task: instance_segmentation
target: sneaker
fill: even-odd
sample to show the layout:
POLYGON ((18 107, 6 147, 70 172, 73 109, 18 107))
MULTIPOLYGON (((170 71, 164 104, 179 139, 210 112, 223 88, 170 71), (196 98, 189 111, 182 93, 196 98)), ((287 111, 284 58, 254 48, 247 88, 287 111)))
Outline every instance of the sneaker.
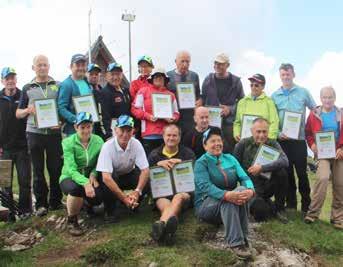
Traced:
POLYGON ((165 236, 165 229, 166 227, 165 222, 161 221, 157 221, 153 223, 152 228, 151 236, 154 241, 159 242, 163 241, 163 240, 165 236))
POLYGON ((36 216, 42 217, 48 214, 48 212, 47 208, 43 207, 39 207, 36 212, 36 216))
POLYGON ((343 230, 343 222, 341 222, 335 223, 334 221, 333 226, 334 228, 339 230, 343 230))
POLYGON ((239 245, 241 246, 238 246, 231 248, 234 253, 235 253, 238 258, 243 259, 250 259, 252 256, 252 254, 249 248, 243 245, 239 245))
POLYGON ((84 234, 84 230, 81 227, 78 222, 78 219, 76 215, 74 216, 68 216, 67 223, 67 228, 70 235, 75 236, 80 236, 84 234))
POLYGON ((306 224, 310 224, 314 223, 316 219, 312 217, 311 217, 308 215, 306 215, 304 219, 304 221, 306 224))
POLYGON ((172 216, 167 220, 165 230, 166 235, 165 238, 166 245, 173 245, 175 242, 175 235, 178 225, 178 220, 176 216, 172 216))
POLYGON ((275 218, 281 222, 281 223, 286 224, 289 222, 289 221, 285 213, 286 212, 284 212, 280 211, 282 212, 277 212, 276 211, 275 218))

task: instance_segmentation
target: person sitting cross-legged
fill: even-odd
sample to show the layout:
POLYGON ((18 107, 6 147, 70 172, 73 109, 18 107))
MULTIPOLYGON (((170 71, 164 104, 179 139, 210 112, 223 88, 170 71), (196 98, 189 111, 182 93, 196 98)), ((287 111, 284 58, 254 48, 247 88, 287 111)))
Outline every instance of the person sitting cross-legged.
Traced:
MULTIPOLYGON (((178 217, 181 211, 189 205, 191 198, 191 193, 178 193, 170 197, 165 197, 156 199, 156 208, 160 211, 161 215, 158 221, 155 222, 152 226, 152 238, 158 242, 166 242, 166 244, 173 244, 178 223, 178 217)), ((195 156, 192 150, 181 145, 180 146, 181 130, 176 124, 169 124, 164 127, 163 132, 163 136, 164 144, 151 152, 148 158, 150 166, 157 165, 169 171, 173 168, 175 164, 188 160, 194 160, 195 156)))
POLYGON ((99 205, 102 201, 102 190, 97 179, 97 173, 95 169, 99 153, 103 144, 102 138, 96 135, 92 134, 93 126, 92 114, 85 112, 81 112, 77 114, 75 127, 76 133, 64 139, 62 143, 64 162, 60 179, 60 186, 63 193, 67 196, 68 230, 71 235, 78 236, 84 233, 78 222, 78 216, 85 200, 87 201, 88 205, 99 205))
POLYGON ((285 208, 285 201, 287 190, 287 174, 288 160, 286 155, 277 141, 268 138, 269 124, 267 120, 262 118, 258 118, 254 120, 251 130, 252 134, 251 137, 242 139, 236 144, 233 155, 237 158, 241 165, 251 178, 254 184, 256 194, 255 198, 250 201, 250 212, 256 221, 263 221, 276 216, 281 222, 286 223, 288 219, 282 214, 285 208), (254 159, 261 145, 266 145, 280 152, 279 158, 272 162, 267 164, 255 164, 254 159), (275 202, 270 201, 273 195, 275 198, 275 202), (272 174, 266 176, 267 172, 272 174))

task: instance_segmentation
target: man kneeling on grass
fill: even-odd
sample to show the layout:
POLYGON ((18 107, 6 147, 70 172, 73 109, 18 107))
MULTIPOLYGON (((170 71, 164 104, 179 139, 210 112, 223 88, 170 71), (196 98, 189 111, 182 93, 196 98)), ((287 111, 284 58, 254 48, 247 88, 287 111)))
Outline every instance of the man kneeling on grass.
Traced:
MULTIPOLYGON (((188 193, 178 193, 170 197, 159 198, 155 200, 156 207, 161 212, 161 218, 152 225, 152 238, 156 241, 160 243, 164 242, 168 245, 173 244, 175 237, 175 233, 177 229, 178 222, 177 218, 181 211, 189 205, 191 201, 191 195, 188 193)), ((175 164, 188 160, 194 160, 195 156, 192 150, 181 145, 180 146, 181 134, 181 130, 176 124, 169 124, 163 128, 163 136, 164 144, 151 152, 148 159, 150 166, 157 165, 169 171, 173 168, 175 164)))
POLYGON ((256 196, 249 202, 250 212, 256 221, 263 221, 269 218, 274 217, 278 218, 282 223, 287 223, 287 218, 282 215, 285 208, 285 200, 288 182, 286 169, 288 166, 288 160, 286 155, 277 141, 268 138, 269 124, 267 120, 263 118, 258 118, 254 120, 251 130, 252 133, 251 137, 242 139, 239 143, 236 144, 233 155, 237 158, 243 168, 249 175, 254 185, 256 196), (275 151, 279 155, 277 159, 269 163, 261 164, 255 163, 256 155, 263 144, 271 151, 275 151), (274 204, 271 199, 271 198, 273 195, 275 198, 274 204))
POLYGON ((95 168, 100 151, 104 141, 99 136, 92 134, 93 126, 92 114, 85 112, 81 112, 77 114, 75 127, 76 133, 64 139, 62 143, 64 160, 64 164, 62 170, 62 174, 60 178, 60 186, 63 193, 67 195, 68 230, 71 235, 78 236, 83 234, 83 231, 79 225, 78 220, 78 216, 83 205, 85 199, 89 205, 99 205, 102 201, 102 191, 99 185, 95 168))

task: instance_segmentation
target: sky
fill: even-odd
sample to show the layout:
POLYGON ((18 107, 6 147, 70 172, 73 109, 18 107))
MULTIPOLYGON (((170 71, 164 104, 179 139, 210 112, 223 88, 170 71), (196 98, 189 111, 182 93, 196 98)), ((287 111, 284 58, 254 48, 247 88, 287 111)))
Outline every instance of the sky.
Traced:
POLYGON ((0 0, 0 20, 2 26, 0 48, 0 67, 11 66, 18 71, 18 85, 22 86, 35 76, 31 69, 33 56, 43 53, 48 56, 51 64, 50 74, 57 80, 63 81, 70 72, 69 66, 71 56, 76 53, 86 53, 88 46, 88 10, 92 7, 91 22, 91 39, 93 43, 100 34, 117 61, 122 64, 127 76, 129 71, 128 42, 128 23, 121 20, 122 13, 126 11, 135 13, 136 19, 132 24, 132 55, 133 77, 137 76, 137 58, 145 53, 153 58, 155 66, 161 66, 168 70, 173 69, 176 52, 180 50, 188 50, 192 56, 191 69, 199 73, 201 81, 208 73, 213 72, 213 60, 216 54, 223 52, 228 53, 231 63, 229 71, 241 77, 246 95, 250 92, 248 77, 259 72, 267 77, 266 92, 268 96, 279 87, 278 67, 281 63, 290 62, 296 67, 296 83, 309 89, 318 104, 320 88, 326 85, 332 85, 337 91, 337 105, 343 106, 343 76, 340 72, 343 68, 343 37, 341 33, 343 1, 275 0, 187 0, 162 1, 158 0, 57 0, 0 0))

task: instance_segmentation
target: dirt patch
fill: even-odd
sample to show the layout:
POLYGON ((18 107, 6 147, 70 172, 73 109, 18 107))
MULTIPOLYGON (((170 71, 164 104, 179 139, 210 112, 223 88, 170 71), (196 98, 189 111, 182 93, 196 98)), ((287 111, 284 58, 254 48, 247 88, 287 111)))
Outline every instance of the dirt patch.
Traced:
MULTIPOLYGON (((249 262, 238 262, 236 266, 259 267, 282 267, 286 266, 299 267, 315 267, 319 266, 319 265, 316 259, 305 253, 300 251, 284 247, 272 243, 264 239, 256 230, 261 225, 257 223, 251 223, 249 226, 249 235, 248 239, 253 253, 253 259, 249 262)), ((214 239, 206 241, 206 244, 213 248, 225 249, 229 250, 231 248, 228 248, 224 241, 224 229, 220 227, 214 239)))

